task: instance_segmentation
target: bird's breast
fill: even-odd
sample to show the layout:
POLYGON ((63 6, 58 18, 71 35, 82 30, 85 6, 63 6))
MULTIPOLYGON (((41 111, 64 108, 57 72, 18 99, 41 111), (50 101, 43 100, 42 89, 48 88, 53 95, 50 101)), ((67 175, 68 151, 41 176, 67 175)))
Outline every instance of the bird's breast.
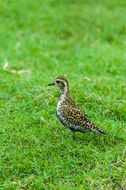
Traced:
POLYGON ((56 113, 58 117, 62 114, 62 108, 63 110, 62 106, 62 102, 59 101, 58 105, 57 106, 56 113))
POLYGON ((63 102, 59 102, 57 106, 56 113, 56 114, 58 118, 61 122, 62 124, 66 126, 68 122, 67 121, 64 115, 64 111, 62 110, 64 110, 63 106, 63 102))

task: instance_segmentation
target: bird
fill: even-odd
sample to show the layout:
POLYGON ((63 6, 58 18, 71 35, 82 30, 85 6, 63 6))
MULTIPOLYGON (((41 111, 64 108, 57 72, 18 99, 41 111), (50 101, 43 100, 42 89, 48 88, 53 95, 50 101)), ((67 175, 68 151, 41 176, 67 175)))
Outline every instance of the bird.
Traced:
POLYGON ((48 85, 48 86, 52 86, 55 85, 59 87, 60 91, 60 97, 59 101, 57 105, 56 114, 61 123, 70 130, 73 136, 73 139, 76 140, 75 133, 75 132, 79 132, 84 133, 88 131, 89 132, 94 132, 99 133, 105 135, 107 135, 107 133, 106 133, 102 130, 95 124, 91 121, 85 112, 75 103, 70 94, 69 89, 69 84, 67 78, 63 76, 58 76, 53 83, 49 84, 48 85))

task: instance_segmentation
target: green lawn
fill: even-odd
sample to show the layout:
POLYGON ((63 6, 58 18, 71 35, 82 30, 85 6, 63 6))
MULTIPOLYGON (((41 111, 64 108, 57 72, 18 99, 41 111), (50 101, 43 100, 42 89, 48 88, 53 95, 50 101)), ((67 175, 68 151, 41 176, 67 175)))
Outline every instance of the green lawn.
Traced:
POLYGON ((110 175, 110 164, 112 161, 113 175, 126 189, 126 81, 126 0, 37 0, 23 0, 19 1, 15 0, 0 0, 0 189, 7 190, 15 189, 18 190, 29 189, 34 190, 104 190, 116 190, 120 189, 116 181, 114 181, 110 175), (93 122, 110 135, 106 137, 94 133, 76 134, 77 142, 73 141, 71 133, 60 123, 56 117, 56 108, 60 95, 58 87, 48 87, 48 83, 54 82, 55 78, 60 75, 64 75, 69 79, 71 95, 79 106, 86 111, 93 122))

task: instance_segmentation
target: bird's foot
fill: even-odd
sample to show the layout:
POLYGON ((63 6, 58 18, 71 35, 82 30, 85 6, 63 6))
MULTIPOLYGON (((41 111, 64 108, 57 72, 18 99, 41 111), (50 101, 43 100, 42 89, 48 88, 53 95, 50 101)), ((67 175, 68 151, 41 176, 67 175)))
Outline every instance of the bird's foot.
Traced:
POLYGON ((73 133, 73 140, 75 140, 76 142, 75 132, 71 132, 73 133))

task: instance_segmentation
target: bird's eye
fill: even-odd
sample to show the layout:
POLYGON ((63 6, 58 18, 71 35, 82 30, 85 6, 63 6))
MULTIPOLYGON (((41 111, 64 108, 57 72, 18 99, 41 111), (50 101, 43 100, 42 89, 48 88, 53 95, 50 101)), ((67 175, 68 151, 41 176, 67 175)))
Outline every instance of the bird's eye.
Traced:
POLYGON ((60 81, 57 81, 58 84, 60 81))

